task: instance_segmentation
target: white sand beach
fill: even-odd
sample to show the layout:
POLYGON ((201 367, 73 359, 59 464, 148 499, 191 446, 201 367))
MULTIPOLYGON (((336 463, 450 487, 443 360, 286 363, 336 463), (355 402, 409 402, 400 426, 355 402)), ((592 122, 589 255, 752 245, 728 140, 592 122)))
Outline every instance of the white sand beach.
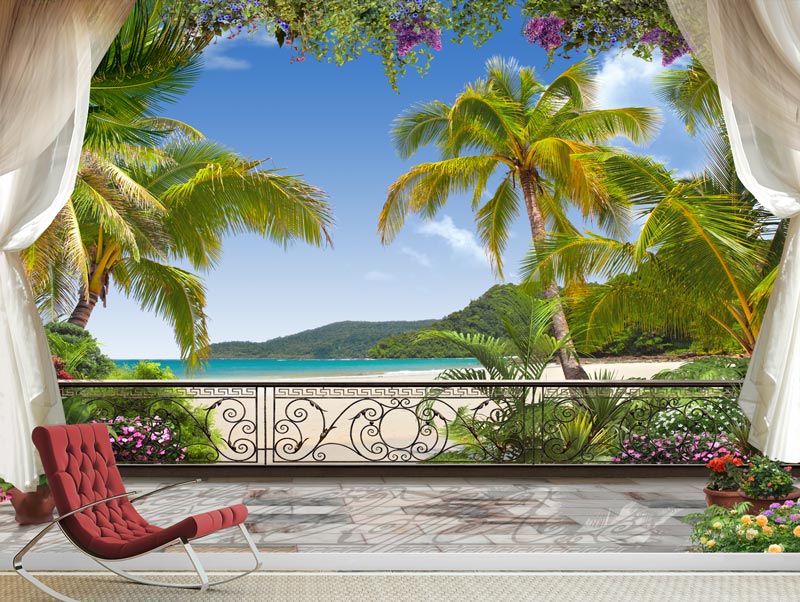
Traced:
MULTIPOLYGON (((649 378, 660 371, 668 369, 674 369, 685 363, 687 360, 663 361, 652 361, 640 360, 638 361, 597 361, 587 362, 583 364, 590 376, 594 378, 606 370, 612 372, 615 380, 621 380, 633 378, 649 378)), ((405 382, 426 381, 435 379, 439 375, 439 370, 427 370, 425 371, 416 371, 394 372, 380 374, 314 377, 300 380, 316 381, 369 382, 405 382)), ((563 374, 558 364, 551 364, 545 369, 542 381, 556 381, 563 380, 563 374)))

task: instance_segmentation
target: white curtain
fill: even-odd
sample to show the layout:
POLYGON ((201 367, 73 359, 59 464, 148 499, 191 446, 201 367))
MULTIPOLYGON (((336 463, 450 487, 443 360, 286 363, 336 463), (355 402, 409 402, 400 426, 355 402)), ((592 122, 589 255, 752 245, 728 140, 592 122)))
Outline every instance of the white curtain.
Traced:
POLYGON ((24 490, 34 490, 42 467, 29 437, 35 425, 65 422, 48 345, 20 257, 20 251, 35 242, 69 198, 74 185, 88 110, 90 81, 95 68, 132 7, 133 0, 0 0, 0 477, 24 490))
POLYGON ((779 271, 738 403, 752 423, 750 442, 768 456, 786 462, 800 462, 800 51, 800 1, 790 0, 668 0, 670 9, 693 50, 719 86, 725 120, 739 177, 765 208, 780 218, 792 218, 779 271))

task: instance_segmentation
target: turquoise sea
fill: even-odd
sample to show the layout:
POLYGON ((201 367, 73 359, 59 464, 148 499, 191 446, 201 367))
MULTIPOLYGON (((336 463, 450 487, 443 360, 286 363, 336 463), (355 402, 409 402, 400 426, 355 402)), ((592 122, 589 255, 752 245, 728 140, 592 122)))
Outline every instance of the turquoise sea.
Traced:
MULTIPOLYGON (((208 362, 206 370, 190 376, 186 374, 181 361, 173 359, 161 360, 150 360, 170 368, 178 378, 188 378, 214 380, 287 379, 317 377, 351 376, 382 374, 401 376, 423 371, 439 371, 455 367, 478 367, 478 361, 471 359, 321 359, 306 360, 286 359, 213 359, 208 362)), ((121 365, 134 365, 140 360, 134 359, 114 360, 121 365)))

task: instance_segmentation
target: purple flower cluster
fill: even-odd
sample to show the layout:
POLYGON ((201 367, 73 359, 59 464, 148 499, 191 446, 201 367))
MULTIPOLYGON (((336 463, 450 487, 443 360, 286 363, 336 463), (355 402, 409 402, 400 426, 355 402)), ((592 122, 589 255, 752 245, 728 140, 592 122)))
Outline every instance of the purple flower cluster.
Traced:
POLYGON ((708 433, 679 435, 672 438, 650 438, 644 435, 631 434, 629 438, 624 440, 622 451, 611 460, 615 463, 620 464, 704 464, 713 458, 730 454, 736 457, 743 458, 741 452, 733 447, 724 435, 716 435, 708 433))
POLYGON ((132 418, 118 416, 114 418, 99 420, 111 427, 110 440, 117 461, 122 462, 175 463, 182 461, 186 456, 186 449, 173 437, 174 433, 168 424, 158 416, 143 421, 139 416, 132 418))
MULTIPOLYGON (((223 31, 227 31, 229 39, 235 37, 244 30, 253 31, 261 16, 262 0, 252 0, 233 2, 226 0, 200 0, 199 4, 192 13, 194 24, 191 33, 195 35, 202 35, 208 32, 218 35, 223 31)), ((278 25, 283 27, 279 20, 278 25)))
POLYGON ((442 47, 441 38, 441 31, 437 28, 431 27, 428 21, 423 17, 417 16, 413 17, 409 20, 398 21, 392 22, 391 26, 395 33, 397 40, 397 52, 400 57, 406 56, 413 47, 421 43, 427 44, 431 49, 439 51, 442 47))
POLYGON ((640 39, 640 42, 650 44, 657 44, 662 54, 662 66, 666 67, 672 64, 675 60, 691 51, 690 47, 683 37, 674 35, 658 27, 648 30, 640 39))
POLYGON ((533 17, 527 24, 525 28, 525 33, 530 43, 537 43, 548 52, 557 48, 563 43, 563 38, 561 34, 562 26, 566 21, 551 14, 549 17, 533 17))

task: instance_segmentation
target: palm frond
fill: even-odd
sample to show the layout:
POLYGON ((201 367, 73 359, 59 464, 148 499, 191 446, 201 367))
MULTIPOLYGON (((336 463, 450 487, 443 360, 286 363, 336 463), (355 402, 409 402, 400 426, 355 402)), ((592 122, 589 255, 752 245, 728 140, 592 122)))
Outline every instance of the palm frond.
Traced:
POLYGON ((662 120, 659 109, 635 107, 608 109, 597 109, 578 113, 572 118, 563 120, 558 126, 553 134, 557 136, 589 141, 595 144, 605 142, 617 137, 624 137, 636 144, 644 144, 650 141, 657 135, 662 120))
POLYGON ((206 293, 204 285, 199 277, 179 268, 149 260, 145 258, 135 261, 123 258, 113 272, 114 278, 126 295, 138 303, 144 311, 151 311, 166 321, 172 328, 181 353, 181 358, 185 360, 190 369, 197 369, 208 356, 210 341, 205 311, 206 303, 206 293))
POLYGON ((450 331, 429 330, 421 333, 416 337, 417 341, 436 339, 448 342, 458 347, 479 361, 486 371, 491 379, 515 379, 517 372, 515 366, 506 361, 505 357, 508 351, 507 343, 497 338, 482 334, 467 334, 450 331))
POLYGON ((518 192, 514 186, 513 175, 509 174, 499 185, 492 196, 483 206, 479 208, 475 216, 478 234, 483 245, 487 252, 493 269, 502 279, 503 275, 503 256, 510 232, 511 226, 519 214, 520 200, 518 192))
POLYGON ((479 182, 485 182, 488 177, 496 168, 499 162, 495 157, 477 156, 448 158, 434 163, 425 163, 417 165, 397 179, 389 188, 387 198, 379 216, 378 228, 383 244, 390 243, 402 227, 408 214, 412 212, 420 214, 427 218, 434 217, 453 193, 468 192, 479 182))
POLYGON ((406 159, 414 155, 422 147, 430 144, 445 145, 450 129, 449 117, 451 107, 439 100, 415 105, 410 109, 401 114, 394 122, 391 133, 394 146, 401 158, 406 159))
POLYGON ((684 69, 671 69, 663 72, 654 78, 653 86, 656 95, 661 101, 670 105, 684 123, 688 132, 694 135, 701 127, 713 127, 722 122, 722 110, 717 85, 697 59, 693 58, 689 66, 684 69))

